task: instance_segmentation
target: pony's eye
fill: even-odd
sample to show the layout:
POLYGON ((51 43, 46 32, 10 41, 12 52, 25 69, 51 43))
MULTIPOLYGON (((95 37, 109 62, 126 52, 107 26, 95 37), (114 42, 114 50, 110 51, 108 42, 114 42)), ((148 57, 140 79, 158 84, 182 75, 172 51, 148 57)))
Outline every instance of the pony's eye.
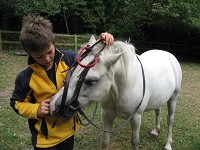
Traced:
POLYGON ((89 86, 93 86, 94 85, 98 82, 98 78, 94 77, 89 78, 85 79, 84 83, 89 86))

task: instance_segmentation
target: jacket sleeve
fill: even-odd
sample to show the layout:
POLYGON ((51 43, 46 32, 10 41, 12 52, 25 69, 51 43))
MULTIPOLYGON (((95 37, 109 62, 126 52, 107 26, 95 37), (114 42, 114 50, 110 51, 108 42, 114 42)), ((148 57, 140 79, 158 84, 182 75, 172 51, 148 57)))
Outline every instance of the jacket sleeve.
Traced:
POLYGON ((35 100, 32 94, 32 92, 29 86, 29 83, 31 74, 30 70, 27 69, 27 70, 21 72, 17 77, 15 81, 15 87, 11 98, 10 99, 10 105, 13 109, 14 111, 20 115, 30 119, 37 119, 37 112, 39 105, 35 100))

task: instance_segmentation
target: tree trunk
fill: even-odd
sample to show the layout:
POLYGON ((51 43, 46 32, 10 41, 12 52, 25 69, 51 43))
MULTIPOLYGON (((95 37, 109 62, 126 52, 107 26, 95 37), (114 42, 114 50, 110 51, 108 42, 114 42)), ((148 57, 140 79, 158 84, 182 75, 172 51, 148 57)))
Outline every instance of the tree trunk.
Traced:
POLYGON ((65 11, 63 12, 65 23, 65 25, 67 30, 67 34, 69 34, 69 29, 67 20, 65 11))

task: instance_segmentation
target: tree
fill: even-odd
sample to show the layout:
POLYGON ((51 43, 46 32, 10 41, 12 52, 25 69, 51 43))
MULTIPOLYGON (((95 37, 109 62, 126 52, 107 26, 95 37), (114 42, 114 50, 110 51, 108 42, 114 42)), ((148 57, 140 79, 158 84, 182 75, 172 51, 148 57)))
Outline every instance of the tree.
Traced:
POLYGON ((42 15, 46 17, 54 16, 58 14, 63 17, 68 35, 70 32, 68 22, 68 21, 71 17, 72 23, 73 25, 73 20, 77 20, 77 17, 80 21, 81 19, 80 26, 83 26, 83 28, 87 28, 93 32, 97 29, 101 23, 104 25, 105 21, 104 6, 101 0, 89 1, 91 0, 38 0, 15 0, 17 1, 9 0, 1 0, 3 1, 3 5, 13 9, 16 15, 21 16, 21 17, 29 14, 32 15, 42 15))
POLYGON ((81 13, 81 12, 86 5, 86 2, 83 0, 66 0, 68 1, 62 0, 56 0, 58 4, 59 2, 60 6, 58 9, 58 12, 62 14, 63 14, 63 19, 64 17, 65 24, 67 31, 68 35, 70 33, 69 31, 68 20, 70 16, 75 15, 79 16, 81 13))
POLYGON ((144 0, 140 1, 136 0, 119 0, 115 1, 111 0, 103 0, 106 6, 106 14, 110 14, 106 16, 107 23, 106 26, 110 31, 118 36, 123 36, 130 37, 134 39, 143 39, 147 38, 149 40, 153 39, 160 40, 167 37, 170 38, 170 34, 177 30, 177 32, 185 32, 191 33, 195 28, 195 31, 200 31, 200 1, 196 0, 192 1, 184 0, 180 1, 174 0, 144 0), (168 35, 163 35, 166 37, 161 37, 162 33, 168 31, 168 35))
POLYGON ((28 14, 35 15, 39 14, 46 17, 57 18, 63 18, 66 27, 67 33, 76 33, 76 34, 92 32, 93 33, 98 33, 104 31, 108 31, 119 37, 130 37, 134 39, 146 39, 151 40, 170 39, 172 33, 174 36, 175 32, 173 31, 177 31, 177 35, 181 32, 185 34, 189 34, 200 31, 200 0, 184 0, 180 1, 174 0, 106 0, 36 0, 1 0, 2 2, 0 5, 1 8, 12 10, 19 16, 23 16, 28 14), (166 30, 168 34, 165 34, 166 30))
POLYGON ((30 0, 17 0, 17 2, 12 0, 3 0, 3 4, 8 7, 10 7, 14 10, 15 14, 22 17, 22 16, 29 15, 42 15, 46 17, 48 17, 53 16, 57 14, 61 14, 64 18, 67 31, 68 35, 69 33, 68 23, 67 20, 71 14, 78 14, 80 9, 77 8, 81 8, 85 4, 84 0, 66 0, 68 1, 62 0, 30 0))

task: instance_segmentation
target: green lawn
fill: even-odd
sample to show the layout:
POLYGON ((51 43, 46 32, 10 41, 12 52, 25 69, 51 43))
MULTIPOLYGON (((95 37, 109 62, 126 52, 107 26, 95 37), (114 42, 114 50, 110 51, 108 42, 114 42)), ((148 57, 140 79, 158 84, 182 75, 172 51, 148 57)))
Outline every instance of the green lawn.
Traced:
MULTIPOLYGON (((18 73, 19 72, 26 67, 26 56, 19 56, 13 55, 13 52, 7 51, 0 55, 0 114, 0 150, 32 150, 30 139, 30 135, 26 119, 18 115, 10 108, 9 103, 9 99, 11 95, 13 88, 15 78, 18 73)), ((173 139, 174 141, 173 146, 174 150, 199 150, 200 148, 200 78, 200 64, 196 63, 188 62, 181 62, 183 73, 183 79, 182 88, 177 106, 177 110, 175 116, 175 120, 173 134, 173 139)), ((167 131, 166 116, 166 106, 164 106, 162 110, 162 115, 161 132, 158 138, 150 138, 148 134, 154 126, 154 112, 150 112, 144 113, 142 119, 142 123, 140 135, 140 143, 139 150, 160 150, 164 147, 166 140, 167 131)), ((75 139, 75 150, 96 150, 100 149, 101 131, 90 125, 91 126, 84 127, 76 134, 75 139)), ((119 132, 111 135, 110 150, 126 150, 131 149, 130 144, 131 131, 128 123, 128 125, 119 132)), ((100 110, 99 106, 95 121, 101 126, 100 110)), ((122 121, 121 119, 117 119, 115 125, 116 126, 120 125, 122 121)), ((90 110, 86 111, 89 112, 90 110)))

